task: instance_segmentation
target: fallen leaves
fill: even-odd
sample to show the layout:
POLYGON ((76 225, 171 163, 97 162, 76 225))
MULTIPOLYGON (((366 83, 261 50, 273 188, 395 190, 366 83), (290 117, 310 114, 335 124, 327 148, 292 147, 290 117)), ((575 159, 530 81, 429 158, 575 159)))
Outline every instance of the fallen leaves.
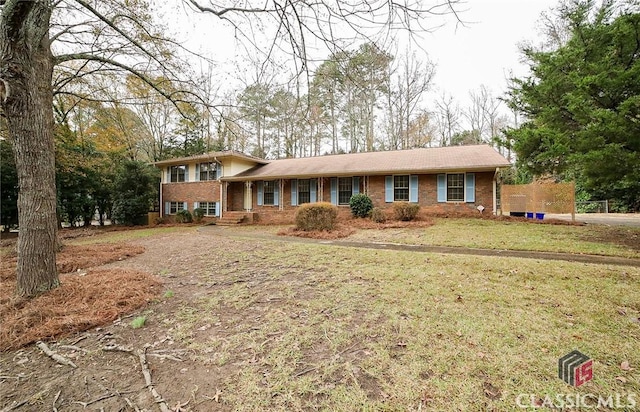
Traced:
POLYGON ((489 382, 485 381, 483 384, 483 391, 485 395, 486 396, 490 399, 492 400, 496 400, 500 398, 501 397, 501 393, 500 389, 496 387, 489 382))
POLYGON ((627 379, 626 378, 621 376, 617 376, 615 379, 617 381, 623 384, 627 383, 627 379))
POLYGON ((634 369, 634 368, 631 367, 629 361, 625 360, 620 365, 620 369, 624 371, 630 371, 634 369))

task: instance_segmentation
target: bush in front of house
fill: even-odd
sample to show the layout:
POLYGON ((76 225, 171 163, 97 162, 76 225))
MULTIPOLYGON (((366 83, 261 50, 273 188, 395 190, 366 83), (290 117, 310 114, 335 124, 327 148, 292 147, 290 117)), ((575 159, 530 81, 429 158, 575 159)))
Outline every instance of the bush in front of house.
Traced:
POLYGON ((176 223, 190 223, 193 221, 192 214, 187 210, 181 210, 176 213, 176 215, 175 219, 176 223))
POLYGON ((295 216, 296 228, 305 231, 329 231, 334 229, 337 221, 337 207, 327 202, 321 202, 317 203, 308 203, 301 206, 298 209, 295 216))
POLYGON ((371 210, 370 217, 373 222, 379 223, 383 223, 386 222, 387 218, 385 211, 381 208, 377 207, 375 207, 371 210))
POLYGON ((368 216, 373 208, 373 203, 368 195, 360 193, 352 196, 349 202, 350 209, 353 216, 361 218, 364 218, 368 216))
POLYGON ((415 219, 418 213, 420 208, 419 204, 415 203, 399 202, 395 202, 393 205, 394 213, 397 220, 404 221, 410 221, 415 219))
POLYGON ((196 223, 200 223, 203 219, 205 214, 205 210, 201 208, 195 208, 192 213, 193 221, 196 223))

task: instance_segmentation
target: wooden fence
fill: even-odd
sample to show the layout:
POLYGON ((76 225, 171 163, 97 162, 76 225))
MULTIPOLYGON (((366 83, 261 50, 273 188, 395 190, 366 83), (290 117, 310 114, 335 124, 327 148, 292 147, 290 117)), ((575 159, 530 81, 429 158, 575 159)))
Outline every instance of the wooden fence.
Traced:
POLYGON ((561 183, 548 183, 534 182, 534 183, 523 185, 501 185, 501 209, 503 213, 521 213, 525 212, 536 213, 559 213, 557 214, 571 213, 573 218, 575 211, 575 182, 561 183))

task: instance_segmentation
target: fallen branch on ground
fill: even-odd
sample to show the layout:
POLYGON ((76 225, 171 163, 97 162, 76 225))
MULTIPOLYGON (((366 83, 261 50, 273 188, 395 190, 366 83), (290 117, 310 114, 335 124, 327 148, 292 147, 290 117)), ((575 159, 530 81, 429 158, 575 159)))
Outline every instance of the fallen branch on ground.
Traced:
POLYGON ((47 344, 41 341, 36 342, 36 346, 44 352, 48 356, 58 363, 64 365, 70 366, 77 369, 77 365, 73 362, 65 357, 58 354, 50 349, 47 344))
POLYGON ((163 360, 165 359, 174 360, 172 361, 182 362, 182 359, 179 358, 169 354, 163 354, 149 353, 148 356, 151 356, 156 357, 163 360))
POLYGON ((116 351, 128 353, 134 356, 137 356, 141 365, 143 375, 145 382, 155 401, 158 405, 161 411, 162 412, 171 412, 171 411, 162 397, 153 386, 151 376, 146 357, 146 349, 149 347, 145 345, 144 350, 139 350, 135 351, 118 345, 111 345, 103 347, 103 351, 116 351))
POLYGON ((90 352, 89 351, 83 348, 77 346, 71 345, 60 345, 56 348, 60 349, 64 349, 76 351, 86 353, 90 352))
POLYGON ((119 395, 115 393, 108 393, 88 402, 77 401, 73 402, 81 405, 85 408, 88 406, 106 399, 108 399, 119 395))
POLYGON ((21 401, 10 406, 8 406, 1 410, 0 412, 9 412, 16 409, 20 407, 28 402, 28 399, 21 401))
POLYGON ((137 406, 137 405, 132 402, 131 400, 126 397, 124 399, 129 406, 136 412, 140 412, 140 410, 137 406))
POLYGON ((56 404, 60 396, 61 392, 61 390, 59 390, 56 394, 54 398, 52 406, 53 412, 58 412, 58 408, 57 410, 56 404))

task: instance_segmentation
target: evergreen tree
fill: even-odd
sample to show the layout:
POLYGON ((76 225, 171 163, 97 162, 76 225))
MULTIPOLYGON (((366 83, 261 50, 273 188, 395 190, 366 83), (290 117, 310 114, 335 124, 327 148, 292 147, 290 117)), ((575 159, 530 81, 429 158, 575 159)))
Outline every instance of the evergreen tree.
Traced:
POLYGON ((514 80, 508 104, 524 114, 529 119, 518 128, 508 131, 507 138, 512 139, 520 166, 535 174, 552 174, 575 179, 577 184, 597 199, 616 199, 629 209, 640 210, 640 81, 640 15, 637 8, 625 7, 626 3, 607 1, 598 8, 593 1, 578 1, 564 7, 561 17, 570 32, 569 40, 552 51, 524 48, 524 55, 531 63, 531 76, 514 80))
POLYGON ((158 178, 158 171, 152 166, 139 162, 126 160, 122 162, 117 172, 114 184, 114 195, 113 218, 120 224, 130 225, 145 224, 147 214, 153 202, 157 198, 158 178))

